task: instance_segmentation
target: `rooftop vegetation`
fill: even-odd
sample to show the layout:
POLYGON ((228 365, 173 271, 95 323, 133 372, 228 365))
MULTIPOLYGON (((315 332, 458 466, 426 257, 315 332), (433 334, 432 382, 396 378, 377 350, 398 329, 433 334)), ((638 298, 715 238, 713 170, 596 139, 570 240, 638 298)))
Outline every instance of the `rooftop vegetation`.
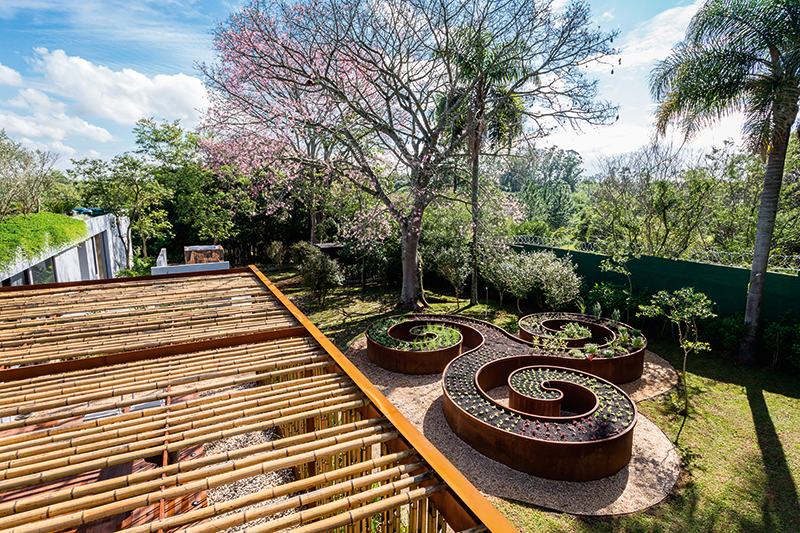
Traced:
POLYGON ((21 259, 26 260, 34 259, 49 250, 59 248, 69 244, 78 242, 86 236, 87 232, 86 225, 84 221, 63 215, 46 212, 33 213, 35 214, 5 217, 0 222, 0 268, 11 264, 21 259))

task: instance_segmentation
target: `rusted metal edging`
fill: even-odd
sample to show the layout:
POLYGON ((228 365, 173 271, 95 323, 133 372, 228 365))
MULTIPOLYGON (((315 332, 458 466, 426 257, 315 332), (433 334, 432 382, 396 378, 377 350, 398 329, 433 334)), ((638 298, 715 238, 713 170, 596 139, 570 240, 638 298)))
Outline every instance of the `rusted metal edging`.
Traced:
POLYGON ((175 279, 208 276, 221 276, 240 273, 250 273, 250 269, 246 267, 232 269, 204 271, 154 275, 120 278, 105 278, 94 280, 88 280, 69 282, 62 282, 42 284, 35 284, 5 287, 0 287, 0 293, 17 292, 56 288, 74 288, 83 286, 104 285, 102 284, 168 279, 175 279))
POLYGON ((252 264, 249 268, 258 278, 300 323, 365 394, 376 408, 394 425, 409 443, 437 473, 442 479, 488 529, 495 533, 518 533, 514 527, 434 445, 412 424, 405 417, 342 353, 278 288, 252 264))

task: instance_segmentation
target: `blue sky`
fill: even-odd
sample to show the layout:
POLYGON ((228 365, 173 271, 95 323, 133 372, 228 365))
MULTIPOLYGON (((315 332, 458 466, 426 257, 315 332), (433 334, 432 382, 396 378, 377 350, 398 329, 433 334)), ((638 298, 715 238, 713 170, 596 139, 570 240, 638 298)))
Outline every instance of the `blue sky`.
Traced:
MULTIPOLYGON (((47 149, 61 154, 58 168, 70 168, 70 158, 95 157, 109 158, 135 147, 131 129, 139 118, 152 116, 159 120, 180 119, 185 126, 194 127, 207 100, 195 62, 213 61, 210 32, 214 24, 224 19, 244 1, 177 0, 0 0, 0 126, 12 138, 28 147, 47 149)), ((652 106, 647 85, 648 74, 656 60, 665 58, 673 44, 679 41, 698 5, 690 0, 677 1, 627 0, 589 1, 597 23, 607 29, 618 28, 622 64, 611 73, 605 65, 593 72, 600 81, 601 97, 621 105, 619 121, 613 126, 576 132, 558 131, 544 142, 581 152, 590 170, 598 156, 629 152, 644 144, 651 135, 652 106)), ((701 135, 692 145, 698 147, 720 144, 727 137, 739 142, 739 121, 734 118, 701 135)))

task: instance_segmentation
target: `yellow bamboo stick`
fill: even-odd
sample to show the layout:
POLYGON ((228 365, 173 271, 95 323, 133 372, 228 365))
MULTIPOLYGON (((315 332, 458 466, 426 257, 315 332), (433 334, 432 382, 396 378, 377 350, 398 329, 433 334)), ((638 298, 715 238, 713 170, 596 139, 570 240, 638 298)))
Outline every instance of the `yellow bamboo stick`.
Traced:
POLYGON ((190 460, 138 473, 83 485, 64 488, 48 493, 45 497, 37 495, 6 502, 0 503, 0 516, 5 516, 64 501, 73 500, 87 496, 138 484, 150 480, 209 466, 215 464, 264 453, 283 448, 287 448, 312 441, 331 442, 326 440, 335 435, 361 435, 367 433, 353 433, 370 427, 375 432, 383 432, 392 428, 383 417, 364 420, 350 424, 272 441, 258 445, 212 455, 206 455, 190 460))

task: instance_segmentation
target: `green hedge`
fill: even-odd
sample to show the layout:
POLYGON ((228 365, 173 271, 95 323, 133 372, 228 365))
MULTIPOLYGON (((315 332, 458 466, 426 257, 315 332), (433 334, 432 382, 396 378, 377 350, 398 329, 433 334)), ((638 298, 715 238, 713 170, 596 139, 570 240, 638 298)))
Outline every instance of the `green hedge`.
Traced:
POLYGON ((64 215, 45 212, 41 212, 30 215, 23 215, 8 217, 0 220, 0 271, 19 260, 29 260, 35 258, 51 249, 60 247, 83 240, 88 232, 84 221, 72 218, 64 215))

